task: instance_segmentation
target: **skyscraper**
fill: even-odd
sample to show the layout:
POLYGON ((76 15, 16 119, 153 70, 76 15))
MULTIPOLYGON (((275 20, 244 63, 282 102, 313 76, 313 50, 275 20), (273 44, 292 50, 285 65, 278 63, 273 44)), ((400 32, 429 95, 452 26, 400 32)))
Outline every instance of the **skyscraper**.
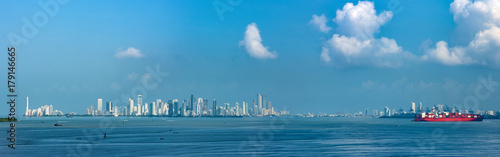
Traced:
POLYGON ((138 95, 138 99, 137 103, 141 105, 142 105, 142 95, 138 95))
POLYGON ((156 115, 156 112, 155 107, 155 105, 156 107, 155 102, 151 102, 149 105, 149 115, 151 116, 156 115))
POLYGON ((216 110, 217 112, 217 106, 216 99, 213 99, 212 114, 212 116, 216 116, 217 115, 216 110))
POLYGON ((271 110, 272 106, 271 107, 271 102, 269 102, 271 101, 267 102, 267 110, 271 110))
POLYGON ((195 101, 195 98, 193 94, 191 94, 190 99, 189 110, 193 110, 195 101))
POLYGON ((244 100, 242 103, 242 113, 243 115, 247 115, 247 108, 248 110, 246 102, 244 100))
POLYGON ((266 108, 267 100, 266 95, 262 94, 262 106, 263 104, 262 108, 270 109, 271 108, 266 108))
POLYGON ((99 114, 102 114, 103 112, 102 108, 103 110, 102 103, 102 99, 99 98, 98 101, 97 109, 99 114))
POLYGON ((171 116, 175 116, 173 115, 174 113, 174 107, 173 100, 168 100, 168 115, 171 116))
POLYGON ((132 115, 134 110, 134 104, 133 99, 129 98, 129 115, 132 115))
POLYGON ((411 111, 409 112, 414 113, 416 112, 416 107, 415 109, 416 105, 415 107, 415 102, 411 102, 411 111))
POLYGON ((144 106, 143 108, 142 104, 138 104, 137 107, 137 114, 135 115, 142 115, 143 111, 142 113, 144 106))
POLYGON ((30 116, 29 103, 29 99, 30 98, 26 97, 26 111, 25 116, 30 116))
POLYGON ((196 115, 200 115, 201 113, 201 106, 203 106, 203 99, 202 98, 198 98, 198 100, 195 111, 196 111, 196 115))
POLYGON ((203 103, 202 110, 201 109, 202 113, 205 111, 206 111, 208 115, 208 111, 210 107, 209 106, 208 99, 206 98, 203 99, 203 103))
POLYGON ((178 104, 178 99, 174 99, 173 102, 173 116, 177 116, 179 114, 179 110, 178 112, 179 109, 178 106, 179 102, 178 104))
POLYGON ((186 116, 186 106, 188 105, 189 101, 188 99, 184 99, 182 106, 182 108, 180 112, 181 116, 186 116))
POLYGON ((390 110, 386 105, 385 110, 384 116, 390 116, 390 110))
POLYGON ((262 94, 258 94, 257 97, 257 101, 259 112, 262 108, 263 103, 262 105, 263 100, 262 102, 263 98, 262 100, 262 94))
POLYGON ((239 113, 240 108, 239 107, 239 103, 237 102, 235 102, 235 104, 236 116, 239 116, 240 112, 239 113))
POLYGON ((106 102, 106 112, 112 112, 113 111, 112 102, 106 102))
POLYGON ((420 103, 419 101, 419 111, 422 111, 423 110, 422 105, 421 101, 420 103))
POLYGON ((119 110, 118 112, 119 109, 118 106, 115 106, 113 112, 113 113, 116 118, 119 114, 119 110))

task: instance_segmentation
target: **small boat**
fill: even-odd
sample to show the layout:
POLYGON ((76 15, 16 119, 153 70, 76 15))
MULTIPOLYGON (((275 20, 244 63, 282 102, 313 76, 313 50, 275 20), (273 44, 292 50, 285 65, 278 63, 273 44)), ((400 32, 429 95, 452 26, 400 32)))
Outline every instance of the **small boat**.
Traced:
POLYGON ((60 123, 58 122, 53 125, 55 126, 64 126, 60 123))

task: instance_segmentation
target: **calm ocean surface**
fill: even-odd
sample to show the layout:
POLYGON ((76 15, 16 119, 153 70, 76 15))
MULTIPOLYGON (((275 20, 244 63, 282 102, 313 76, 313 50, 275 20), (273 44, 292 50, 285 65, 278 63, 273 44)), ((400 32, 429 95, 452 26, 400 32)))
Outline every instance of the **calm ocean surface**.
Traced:
POLYGON ((201 156, 360 156, 500 156, 500 120, 485 120, 481 122, 413 122, 409 119, 348 118, 294 118, 290 117, 216 118, 128 118, 112 117, 108 118, 90 117, 60 118, 31 118, 22 118, 16 125, 17 143, 15 151, 8 148, 7 133, 9 123, 0 123, 0 146, 0 156, 201 156), (58 121, 65 126, 59 127, 52 126, 58 121), (107 136, 103 138, 105 131, 107 136))

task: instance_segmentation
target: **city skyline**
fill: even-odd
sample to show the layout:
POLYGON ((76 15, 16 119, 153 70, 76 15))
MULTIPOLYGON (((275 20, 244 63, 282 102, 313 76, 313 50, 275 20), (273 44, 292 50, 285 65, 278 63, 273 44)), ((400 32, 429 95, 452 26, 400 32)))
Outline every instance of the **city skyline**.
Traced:
MULTIPOLYGON (((390 0, 358 1, 354 0, 336 1, 245 1, 229 4, 225 2, 217 3, 232 8, 227 11, 210 1, 167 1, 119 3, 119 1, 94 1, 88 2, 72 1, 65 3, 28 3, 8 0, 1 2, 0 20, 9 21, 9 25, 0 26, 0 44, 16 46, 18 61, 16 68, 18 94, 20 98, 32 96, 31 104, 53 104, 63 111, 83 111, 98 98, 111 101, 120 106, 126 103, 128 97, 143 95, 145 100, 156 98, 179 98, 180 102, 191 94, 222 100, 219 104, 244 100, 251 103, 247 96, 257 93, 272 95, 274 107, 295 111, 308 111, 314 113, 329 111, 346 111, 351 113, 368 108, 394 108, 412 101, 421 101, 425 104, 464 104, 469 96, 478 98, 479 108, 490 110, 497 109, 500 101, 498 83, 500 79, 498 52, 500 46, 497 33, 500 27, 499 18, 494 13, 497 2, 493 0, 475 1, 408 1, 390 0), (47 15, 46 21, 42 18, 32 19, 34 15, 47 15), (476 97, 478 87, 480 95, 487 93, 488 97, 476 97), (13 37, 21 37, 26 40, 13 40, 13 37)), ((19 104, 25 104, 24 99, 20 99, 19 104)), ((4 67, 0 72, 7 73, 4 67)), ((24 107, 18 109, 21 114, 24 107)), ((101 106, 105 108, 105 100, 101 106)))
POLYGON ((266 94, 257 94, 257 98, 252 100, 252 106, 249 106, 248 102, 242 101, 242 105, 239 109, 239 102, 235 102, 232 108, 229 102, 222 105, 217 105, 216 99, 212 99, 212 104, 208 103, 208 98, 200 98, 196 101, 195 96, 191 94, 190 98, 195 101, 191 102, 187 97, 179 106, 179 99, 171 99, 166 102, 156 98, 156 102, 146 103, 142 104, 142 95, 137 96, 137 103, 134 103, 134 99, 128 97, 127 106, 112 106, 113 102, 106 102, 105 110, 100 110, 98 106, 104 101, 101 98, 97 99, 97 105, 90 105, 85 114, 78 114, 72 111, 67 113, 57 110, 54 111, 52 105, 44 105, 36 109, 29 109, 29 97, 26 97, 26 112, 23 116, 53 116, 76 115, 107 116, 158 116, 181 117, 232 116, 285 116, 292 115, 296 116, 305 115, 309 117, 320 116, 338 116, 342 117, 349 116, 387 116, 412 114, 435 111, 439 112, 460 113, 476 113, 481 115, 494 116, 500 115, 500 110, 496 109, 490 110, 484 110, 480 108, 462 105, 432 104, 429 106, 424 106, 422 102, 418 102, 418 107, 416 102, 410 102, 410 107, 406 110, 402 107, 390 109, 386 106, 382 110, 374 109, 371 115, 366 107, 364 115, 361 110, 357 112, 340 114, 340 111, 326 112, 320 112, 317 114, 305 111, 301 112, 292 112, 285 110, 276 110, 271 105, 271 101, 266 101, 266 94), (268 106, 264 107, 262 105, 267 102, 268 106))
MULTIPOLYGON (((209 103, 207 98, 198 98, 196 102, 195 96, 191 93, 190 100, 185 98, 181 105, 179 105, 179 99, 171 99, 167 101, 162 101, 162 99, 158 99, 149 103, 143 103, 142 95, 137 95, 137 103, 134 103, 134 99, 130 98, 129 97, 126 105, 114 106, 112 101, 106 101, 103 108, 103 99, 99 98, 97 100, 97 104, 91 105, 86 109, 86 113, 80 113, 80 115, 84 115, 101 116, 105 115, 124 116, 269 116, 274 115, 272 116, 288 115, 290 111, 284 110, 276 109, 271 105, 271 101, 267 101, 267 98, 265 94, 257 94, 257 98, 252 100, 252 106, 249 106, 248 102, 242 101, 242 106, 240 107, 238 102, 234 103, 232 108, 229 102, 222 105, 217 105, 216 99, 213 99, 211 104, 209 103)), ((56 114, 52 114, 52 105, 50 105, 50 110, 45 108, 49 105, 45 105, 35 110, 29 109, 29 97, 26 97, 26 111, 24 116, 48 116, 52 115, 59 116, 70 114, 70 115, 79 113, 80 112, 71 111, 63 114, 61 111, 56 110, 56 114)))

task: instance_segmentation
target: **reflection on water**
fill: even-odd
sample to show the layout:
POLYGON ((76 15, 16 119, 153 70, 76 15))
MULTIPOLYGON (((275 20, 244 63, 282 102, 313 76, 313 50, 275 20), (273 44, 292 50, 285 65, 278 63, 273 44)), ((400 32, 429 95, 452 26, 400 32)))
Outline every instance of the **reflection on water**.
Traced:
MULTIPOLYGON (((225 155, 232 156, 238 155, 243 156, 320 156, 368 155, 387 156, 395 156, 422 155, 426 156, 485 155, 491 156, 500 155, 500 120, 486 120, 482 122, 413 122, 409 119, 346 118, 268 118, 131 118, 119 118, 114 117, 106 118, 89 117, 61 118, 30 118, 21 118, 16 127, 17 139, 17 150, 8 149, 8 140, 0 140, 0 154, 10 156, 31 156, 35 154, 43 156, 162 156, 183 155, 192 156, 196 155, 213 156, 225 155), (58 122, 64 126, 54 126, 58 122)), ((9 123, 0 123, 0 129, 7 130, 9 123)), ((0 135, 4 139, 9 135, 3 130, 0 135)))

